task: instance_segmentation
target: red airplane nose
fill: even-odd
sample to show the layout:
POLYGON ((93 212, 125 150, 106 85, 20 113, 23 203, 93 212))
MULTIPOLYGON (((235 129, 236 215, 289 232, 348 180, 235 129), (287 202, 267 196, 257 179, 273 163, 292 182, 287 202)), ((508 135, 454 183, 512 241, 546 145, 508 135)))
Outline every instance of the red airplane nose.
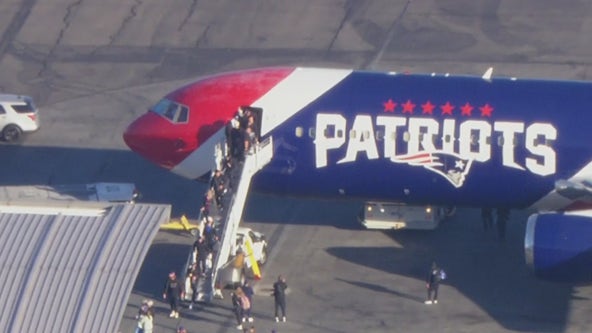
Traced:
POLYGON ((212 159, 212 145, 206 144, 217 134, 223 134, 224 127, 236 113, 237 108, 241 105, 250 105, 259 99, 294 71, 294 68, 267 68, 227 73, 204 78, 179 88, 168 94, 145 114, 129 125, 123 136, 124 141, 135 152, 152 162, 185 176, 198 177, 209 171, 211 165, 203 159, 212 159), (186 158, 198 148, 203 146, 203 148, 184 163, 186 158), (201 159, 197 153, 210 154, 201 159))
POLYGON ((129 125, 123 135, 123 139, 130 149, 152 162, 164 168, 171 169, 189 155, 196 147, 195 140, 190 137, 182 137, 183 131, 159 115, 153 112, 148 112, 129 125))

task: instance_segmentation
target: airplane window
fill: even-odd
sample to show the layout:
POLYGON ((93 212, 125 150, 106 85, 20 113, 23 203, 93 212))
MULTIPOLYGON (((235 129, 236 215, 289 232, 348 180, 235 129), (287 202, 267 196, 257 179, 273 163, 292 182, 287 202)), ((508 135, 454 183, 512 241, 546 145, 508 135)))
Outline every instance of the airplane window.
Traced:
POLYGON ((384 133, 382 132, 383 131, 377 130, 375 134, 375 137, 377 141, 382 141, 384 138, 384 133))
POLYGON ((336 134, 335 131, 335 126, 329 125, 325 128, 324 135, 327 138, 334 138, 336 134))
POLYGON ((497 141, 497 145, 501 147, 502 145, 503 147, 504 141, 503 135, 499 135, 497 141))
POLYGON ((168 107, 171 103, 172 102, 166 99, 162 99, 155 105, 151 108, 151 110, 161 115, 165 115, 164 114, 168 108, 168 107))
POLYGON ((188 108, 185 106, 181 106, 179 114, 177 118, 177 123, 187 123, 188 121, 188 108))
POLYGON ((182 111, 178 116, 178 110, 180 106, 177 104, 167 99, 161 99, 157 104, 153 106, 150 110, 160 115, 165 117, 171 121, 175 122, 176 117, 178 117, 177 122, 187 122, 188 116, 188 108, 184 106, 182 108, 186 110, 184 115, 182 111))
POLYGON ((295 136, 300 138, 301 137, 303 136, 303 128, 300 126, 299 126, 295 128, 295 136))
POLYGON ((491 144, 491 137, 487 136, 489 137, 486 137, 486 144, 489 144, 487 145, 491 144))
POLYGON ((434 134, 430 134, 429 141, 433 144, 434 144, 438 141, 438 137, 434 134))
POLYGON ((477 135, 471 134, 470 139, 470 144, 473 145, 477 145, 479 142, 479 137, 477 135))
POLYGON ((173 121, 175 120, 175 116, 178 108, 178 105, 174 103, 170 103, 167 108, 164 114, 162 115, 164 116, 170 120, 173 121))
POLYGON ((410 140, 410 133, 407 131, 403 133, 403 141, 405 142, 409 142, 410 140))
POLYGON ((447 144, 448 143, 451 141, 451 136, 448 134, 444 136, 444 140, 447 144))
POLYGON ((542 136, 538 136, 532 141, 534 141, 533 143, 535 146, 540 145, 552 146, 553 142, 553 140, 548 140, 546 137, 542 136))
POLYGON ((392 140, 396 140, 396 132, 391 132, 390 135, 390 139, 392 140))
POLYGON ((308 131, 308 135, 311 139, 315 139, 316 135, 315 130, 316 129, 311 127, 308 131))
POLYGON ((438 136, 439 135, 434 134, 432 135, 433 139, 432 141, 435 145, 435 143, 441 143, 443 142, 443 138, 438 136))
POLYGON ((354 130, 350 130, 349 135, 351 139, 355 139, 356 137, 356 131, 354 130))
POLYGON ((336 134, 337 134, 337 137, 341 138, 341 137, 345 136, 344 135, 342 130, 338 130, 336 134))

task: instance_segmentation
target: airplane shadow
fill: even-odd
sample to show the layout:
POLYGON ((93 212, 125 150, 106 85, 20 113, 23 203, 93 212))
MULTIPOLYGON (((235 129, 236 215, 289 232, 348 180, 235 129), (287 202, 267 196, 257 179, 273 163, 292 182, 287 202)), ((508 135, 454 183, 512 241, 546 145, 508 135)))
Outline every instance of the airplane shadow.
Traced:
POLYGON ((259 223, 270 223, 274 224, 278 222, 278 216, 288 216, 289 220, 281 222, 285 224, 310 225, 317 225, 332 226, 336 228, 348 230, 362 230, 363 228, 357 219, 357 217, 363 207, 363 201, 351 200, 347 201, 310 199, 306 198, 287 198, 268 194, 254 193, 249 193, 243 216, 245 221, 255 221, 259 223))
POLYGON ((2 159, 0 166, 0 186, 19 185, 49 185, 82 184, 97 182, 128 182, 135 183, 142 196, 139 202, 159 203, 168 204, 174 203, 172 215, 177 216, 185 214, 192 218, 197 218, 202 196, 205 190, 205 184, 189 181, 154 165, 128 150, 98 149, 59 147, 37 147, 17 145, 0 144, 0 155, 2 159))
MULTIPOLYGON (((437 230, 429 232, 419 231, 390 231, 385 233, 401 247, 373 247, 367 248, 335 247, 327 249, 328 253, 338 258, 392 274, 415 278, 423 283, 433 260, 446 270, 448 277, 443 283, 456 289, 481 308, 506 329, 527 332, 557 332, 565 330, 567 314, 572 296, 573 286, 568 284, 560 284, 543 281, 536 278, 528 271, 524 263, 523 246, 523 239, 527 214, 523 212, 514 212, 509 223, 505 241, 500 241, 492 229, 486 232, 482 229, 479 211, 472 209, 464 209, 459 214, 442 224, 437 230), (368 258, 382 258, 377 260, 368 258)), ((422 301, 413 296, 382 286, 371 284, 361 281, 343 281, 358 287, 391 294, 414 301, 422 301)))

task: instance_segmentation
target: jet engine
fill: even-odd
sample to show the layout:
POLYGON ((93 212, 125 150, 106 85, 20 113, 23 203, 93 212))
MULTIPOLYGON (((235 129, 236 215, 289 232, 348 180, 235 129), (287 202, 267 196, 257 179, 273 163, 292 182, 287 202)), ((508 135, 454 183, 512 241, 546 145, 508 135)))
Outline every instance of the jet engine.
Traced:
POLYGON ((528 219, 525 236, 525 256, 527 265, 535 272, 536 276, 543 279, 557 282, 580 283, 592 282, 592 209, 583 211, 563 212, 554 212, 535 214, 531 215, 528 219))

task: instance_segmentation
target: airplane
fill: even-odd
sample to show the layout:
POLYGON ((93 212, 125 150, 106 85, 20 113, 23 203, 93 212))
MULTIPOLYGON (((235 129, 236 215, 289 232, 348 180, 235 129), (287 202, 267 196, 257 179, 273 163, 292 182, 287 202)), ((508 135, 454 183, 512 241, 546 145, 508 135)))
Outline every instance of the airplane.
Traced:
POLYGON ((416 74, 302 67, 273 67, 251 69, 206 76, 170 92, 129 126, 122 137, 130 149, 152 162, 188 179, 200 179, 210 174, 215 144, 224 138, 226 125, 236 114, 240 106, 247 105, 261 110, 258 134, 262 137, 273 136, 273 160, 253 178, 251 189, 281 195, 331 198, 375 200, 408 204, 515 209, 532 209, 535 213, 529 217, 525 237, 526 261, 538 277, 554 281, 587 282, 592 279, 592 134, 587 125, 592 123, 592 82, 562 81, 492 77, 489 70, 483 77, 442 74, 416 74))

